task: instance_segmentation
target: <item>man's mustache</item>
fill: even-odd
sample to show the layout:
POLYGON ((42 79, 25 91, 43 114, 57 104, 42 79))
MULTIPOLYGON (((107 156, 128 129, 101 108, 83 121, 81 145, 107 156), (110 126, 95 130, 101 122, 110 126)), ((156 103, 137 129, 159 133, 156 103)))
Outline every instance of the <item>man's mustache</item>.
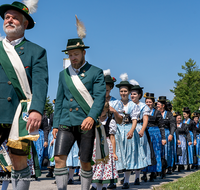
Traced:
POLYGON ((12 27, 16 28, 16 25, 9 23, 8 22, 5 26, 5 27, 9 26, 13 26, 12 27))

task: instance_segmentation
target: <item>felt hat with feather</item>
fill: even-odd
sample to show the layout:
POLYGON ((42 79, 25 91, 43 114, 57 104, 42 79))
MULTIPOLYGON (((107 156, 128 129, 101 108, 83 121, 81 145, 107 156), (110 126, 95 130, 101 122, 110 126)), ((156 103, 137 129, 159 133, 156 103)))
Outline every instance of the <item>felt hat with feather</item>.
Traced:
POLYGON ((76 15, 75 14, 76 20, 77 31, 79 38, 68 39, 68 41, 67 46, 65 50, 62 50, 62 52, 65 52, 67 54, 69 50, 78 49, 85 49, 89 48, 89 46, 85 46, 85 45, 82 39, 86 37, 86 30, 84 25, 83 22, 80 21, 76 15))
POLYGON ((131 90, 139 90, 144 88, 142 87, 140 87, 139 83, 137 81, 133 79, 129 81, 130 83, 131 84, 132 84, 131 90))
POLYGON ((116 83, 116 79, 113 77, 111 77, 110 69, 105 70, 103 71, 104 75, 105 82, 109 84, 114 84, 115 81, 116 83))
POLYGON ((4 4, 0 6, 0 15, 4 20, 5 13, 9 10, 15 10, 19 12, 25 16, 25 17, 28 21, 28 25, 26 29, 30 29, 34 27, 34 21, 32 17, 29 15, 31 14, 35 12, 36 12, 37 8, 38 0, 24 0, 23 3, 16 1, 11 4, 4 4))
POLYGON ((118 84, 117 83, 116 87, 119 88, 123 86, 127 86, 129 89, 130 90, 132 86, 133 85, 129 83, 128 78, 128 77, 127 73, 123 73, 125 74, 121 74, 120 77, 122 81, 118 84))

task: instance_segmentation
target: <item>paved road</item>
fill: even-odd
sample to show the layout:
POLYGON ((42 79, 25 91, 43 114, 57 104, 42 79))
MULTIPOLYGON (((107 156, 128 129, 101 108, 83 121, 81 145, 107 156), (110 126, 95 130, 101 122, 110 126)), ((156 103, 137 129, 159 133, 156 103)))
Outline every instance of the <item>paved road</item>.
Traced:
MULTIPOLYGON (((153 182, 142 182, 141 185, 137 186, 134 185, 135 177, 135 175, 133 174, 131 175, 130 180, 130 188, 128 189, 137 190, 135 189, 145 190, 149 190, 153 189, 153 186, 161 185, 161 183, 171 182, 176 180, 181 177, 184 177, 188 175, 197 171, 198 170, 190 170, 192 171, 187 171, 179 172, 175 171, 172 175, 166 175, 168 176, 164 179, 160 179, 160 177, 159 177, 153 182)), ((42 176, 37 179, 39 180, 33 181, 32 181, 30 186, 30 190, 57 190, 56 185, 57 184, 53 184, 55 180, 55 178, 46 178, 47 170, 43 170, 42 172, 42 176)), ((80 180, 79 182, 78 180, 78 176, 75 176, 74 179, 75 180, 73 185, 68 185, 68 190, 81 190, 80 180)), ((123 176, 121 173, 118 182, 116 190, 121 189, 122 185, 118 183, 123 177, 123 176)), ((8 190, 12 190, 12 186, 10 182, 8 189, 8 190)), ((1 184, 0 187, 1 189, 1 184)))

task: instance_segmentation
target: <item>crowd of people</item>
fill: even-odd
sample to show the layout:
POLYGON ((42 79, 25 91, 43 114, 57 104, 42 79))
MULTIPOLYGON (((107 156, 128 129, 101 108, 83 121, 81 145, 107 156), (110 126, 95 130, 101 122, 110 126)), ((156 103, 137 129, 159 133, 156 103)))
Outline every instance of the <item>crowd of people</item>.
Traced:
POLYGON ((34 28, 35 23, 30 14, 36 11, 38 1, 27 0, 23 3, 15 1, 11 4, 0 5, 0 15, 4 21, 3 26, 6 36, 0 43, 0 126, 0 164, 1 168, 0 175, 4 176, 2 189, 6 190, 11 178, 13 189, 29 190, 31 178, 37 179, 41 174, 42 166, 48 165, 49 171, 46 177, 55 177, 58 190, 67 190, 67 184, 73 184, 73 177, 75 169, 80 177, 82 190, 96 189, 101 190, 116 188, 117 182, 119 177, 118 173, 123 171, 124 177, 121 181, 122 189, 129 189, 130 172, 135 171, 135 185, 140 185, 141 180, 145 182, 149 179, 146 175, 150 174, 149 181, 154 181, 157 176, 164 178, 178 167, 178 171, 185 170, 184 165, 189 170, 200 166, 200 148, 199 111, 191 113, 189 107, 184 107, 182 113, 176 112, 165 96, 159 96, 155 103, 154 93, 146 92, 143 96, 143 89, 136 80, 129 80, 126 73, 122 74, 120 83, 115 84, 116 79, 111 76, 110 70, 103 70, 88 63, 85 59, 86 49, 90 48, 84 44, 83 39, 86 35, 83 23, 76 16, 76 23, 79 38, 68 39, 67 46, 63 51, 68 55, 71 63, 67 68, 60 72, 54 112, 48 119, 44 113, 48 87, 48 71, 46 50, 39 46, 27 40, 24 35, 25 30, 34 28), (119 88, 120 101, 110 95, 111 91, 114 87, 119 88), (145 103, 141 102, 141 97, 145 97, 145 103), (144 174, 140 180, 140 173, 144 174))

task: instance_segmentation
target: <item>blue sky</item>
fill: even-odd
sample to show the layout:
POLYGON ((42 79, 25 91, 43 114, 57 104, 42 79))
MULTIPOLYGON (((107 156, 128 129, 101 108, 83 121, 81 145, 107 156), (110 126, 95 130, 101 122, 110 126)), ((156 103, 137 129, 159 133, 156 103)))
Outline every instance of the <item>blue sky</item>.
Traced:
MULTIPOLYGON (((80 20, 84 22, 87 32, 87 36, 84 40, 85 45, 91 46, 86 53, 86 60, 90 63, 103 69, 111 69, 111 75, 117 79, 116 85, 122 80, 118 77, 123 73, 127 73, 130 79, 134 79, 138 81, 140 85, 144 87, 144 92, 153 92, 157 98, 162 95, 166 95, 168 99, 173 100, 173 95, 170 91, 174 85, 174 80, 179 80, 177 73, 182 71, 181 66, 191 58, 199 65, 200 61, 200 54, 199 50, 200 38, 200 0, 129 0, 121 1, 117 0, 97 1, 81 0, 71 1, 65 0, 53 1, 39 0, 38 9, 32 16, 36 23, 35 27, 31 30, 27 30, 25 34, 26 38, 33 42, 38 44, 47 50, 49 70, 49 87, 48 94, 51 100, 55 99, 57 90, 59 73, 63 68, 63 60, 66 56, 61 50, 65 49, 68 39, 77 37, 75 22, 75 13, 80 20)), ((118 89, 116 87, 111 93, 115 98, 120 98, 118 89)), ((1 4, 11 3, 14 1, 8 0, 1 0, 1 4)), ((5 36, 1 26, 0 31, 1 35, 5 36)), ((1 20, 1 25, 3 25, 3 20, 1 20)))

